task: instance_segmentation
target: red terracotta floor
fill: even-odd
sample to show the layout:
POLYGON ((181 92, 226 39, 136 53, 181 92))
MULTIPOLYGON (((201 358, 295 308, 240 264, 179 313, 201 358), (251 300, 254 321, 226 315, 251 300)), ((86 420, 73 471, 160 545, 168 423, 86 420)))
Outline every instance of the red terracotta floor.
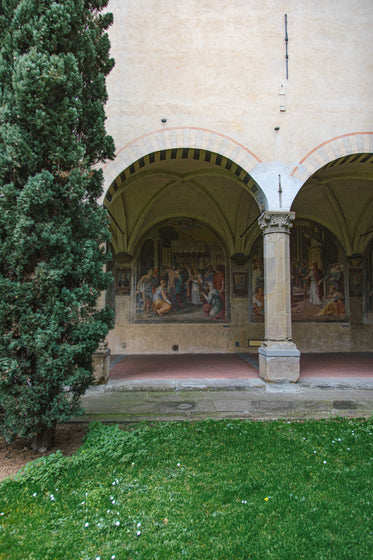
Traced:
POLYGON ((350 377, 373 378, 373 352, 368 353, 325 353, 305 354, 301 355, 301 377, 328 377, 333 378, 350 377))
POLYGON ((234 379, 257 378, 257 369, 252 365, 246 362, 238 356, 234 354, 181 354, 179 355, 134 355, 124 356, 121 362, 119 356, 112 356, 112 365, 110 373, 110 379, 140 380, 159 379, 198 379, 205 378, 216 379, 220 378, 225 379, 234 379), (114 365, 117 360, 120 362, 114 365))
MULTIPOLYGON (((182 354, 176 355, 112 355, 110 379, 115 380, 187 379, 254 379, 258 377, 258 357, 254 354, 182 354)), ((301 354, 301 378, 337 378, 350 377, 373 378, 373 353, 331 353, 327 354, 301 354)))

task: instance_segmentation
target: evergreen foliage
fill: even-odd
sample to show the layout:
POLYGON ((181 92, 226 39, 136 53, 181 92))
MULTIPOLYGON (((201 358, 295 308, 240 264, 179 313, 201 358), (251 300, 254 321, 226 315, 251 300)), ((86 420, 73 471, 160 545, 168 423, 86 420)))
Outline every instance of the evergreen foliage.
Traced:
POLYGON ((107 287, 110 278, 103 270, 107 257, 104 247, 109 235, 106 211, 96 202, 102 191, 102 172, 91 168, 97 163, 114 157, 114 145, 111 137, 106 134, 104 104, 107 98, 105 78, 115 63, 109 56, 110 45, 106 30, 112 22, 112 14, 101 13, 108 0, 2 0, 0 7, 0 411, 0 430, 8 441, 18 436, 29 438, 53 432, 57 423, 66 421, 81 412, 79 398, 92 381, 92 355, 112 325, 112 313, 106 308, 99 310, 96 304, 100 292, 107 287))

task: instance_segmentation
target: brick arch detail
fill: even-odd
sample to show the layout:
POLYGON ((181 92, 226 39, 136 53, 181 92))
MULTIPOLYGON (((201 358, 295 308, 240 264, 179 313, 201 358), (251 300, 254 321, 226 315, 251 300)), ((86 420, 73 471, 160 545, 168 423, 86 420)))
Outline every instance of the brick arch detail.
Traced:
POLYGON ((296 165, 290 175, 300 180, 302 184, 313 174, 325 165, 339 158, 357 153, 373 153, 373 132, 355 132, 338 136, 330 139, 324 142, 313 149, 296 165))
POLYGON ((260 159, 243 145, 224 135, 206 129, 194 127, 185 127, 181 128, 164 128, 142 136, 136 139, 119 149, 114 160, 106 163, 103 167, 104 177, 104 193, 106 194, 112 183, 120 173, 141 158, 151 153, 169 149, 192 148, 210 151, 216 153, 233 161, 241 167, 248 173, 254 168, 256 164, 261 163, 260 159))

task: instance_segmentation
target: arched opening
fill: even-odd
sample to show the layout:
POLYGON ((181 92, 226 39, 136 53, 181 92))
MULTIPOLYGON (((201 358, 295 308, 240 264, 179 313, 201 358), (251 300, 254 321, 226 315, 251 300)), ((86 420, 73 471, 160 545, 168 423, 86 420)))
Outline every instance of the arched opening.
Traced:
POLYGON ((373 239, 372 209, 373 205, 373 177, 372 173, 373 153, 356 153, 331 161, 314 173, 301 188, 292 206, 297 216, 291 236, 292 311, 294 339, 301 350, 308 352, 358 351, 371 350, 371 327, 367 322, 369 306, 369 263, 368 248, 373 239))
POLYGON ((113 261, 111 265, 116 280, 107 298, 115 311, 115 327, 109 336, 109 345, 113 353, 170 353, 175 347, 182 353, 234 352, 247 345, 248 333, 248 254, 254 237, 258 234, 257 220, 262 208, 262 193, 255 181, 237 164, 225 157, 207 150, 180 148, 151 153, 120 173, 108 190, 104 202, 110 217, 113 261), (155 303, 161 298, 168 300, 162 308, 155 303))

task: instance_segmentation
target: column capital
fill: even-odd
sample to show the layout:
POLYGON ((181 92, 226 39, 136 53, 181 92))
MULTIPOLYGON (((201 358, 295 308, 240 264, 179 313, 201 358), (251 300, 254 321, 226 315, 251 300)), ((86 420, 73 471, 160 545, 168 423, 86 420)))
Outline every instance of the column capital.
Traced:
POLYGON ((263 232, 263 235, 271 233, 285 233, 289 234, 292 227, 295 216, 295 212, 283 211, 264 211, 258 219, 258 223, 263 232))

